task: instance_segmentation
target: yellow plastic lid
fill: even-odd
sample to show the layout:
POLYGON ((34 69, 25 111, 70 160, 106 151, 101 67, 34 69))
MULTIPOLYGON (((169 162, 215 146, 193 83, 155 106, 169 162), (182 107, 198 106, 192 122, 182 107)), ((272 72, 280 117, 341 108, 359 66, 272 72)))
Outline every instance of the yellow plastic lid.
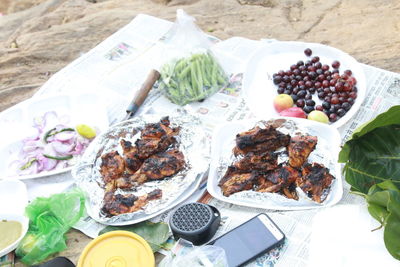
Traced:
POLYGON ((136 234, 126 231, 112 231, 99 236, 90 242, 85 248, 78 261, 78 267, 155 267, 155 262, 154 255, 150 246, 143 238, 136 234))

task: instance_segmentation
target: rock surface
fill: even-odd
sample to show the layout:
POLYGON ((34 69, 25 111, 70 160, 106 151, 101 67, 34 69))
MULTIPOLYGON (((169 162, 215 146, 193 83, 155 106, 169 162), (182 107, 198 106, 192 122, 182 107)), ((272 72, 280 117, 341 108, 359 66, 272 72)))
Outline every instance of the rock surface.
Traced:
MULTIPOLYGON (((203 30, 223 39, 235 36, 241 36, 253 39, 272 38, 283 40, 297 40, 327 44, 347 52, 361 62, 396 72, 400 72, 400 21, 398 17, 400 10, 400 1, 392 0, 230 0, 219 1, 209 0, 138 0, 132 1, 116 0, 1 0, 0 7, 0 46, 0 111, 5 109, 33 95, 38 88, 56 72, 103 40, 129 22, 139 13, 143 13, 174 21, 176 8, 182 8, 197 19, 197 23, 203 30)), ((80 253, 89 240, 75 230, 68 234, 70 249, 62 253, 76 262, 80 253)))

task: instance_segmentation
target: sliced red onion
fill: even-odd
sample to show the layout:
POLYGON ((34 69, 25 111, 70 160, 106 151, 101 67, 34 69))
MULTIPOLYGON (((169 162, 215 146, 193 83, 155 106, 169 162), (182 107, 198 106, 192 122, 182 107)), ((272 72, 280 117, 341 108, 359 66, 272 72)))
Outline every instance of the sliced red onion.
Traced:
POLYGON ((85 146, 81 143, 78 141, 74 149, 75 150, 70 153, 73 155, 81 155, 83 152, 85 148, 85 146))
POLYGON ((54 111, 48 111, 50 112, 46 112, 43 116, 43 125, 44 127, 54 125, 56 125, 58 121, 58 117, 56 112, 54 111))
POLYGON ((39 140, 26 140, 28 141, 23 141, 23 145, 25 146, 29 146, 40 147, 42 144, 43 143, 39 140))
POLYGON ((38 131, 38 133, 32 136, 26 138, 21 141, 24 142, 36 141, 40 140, 40 134, 38 131))
POLYGON ((31 166, 29 168, 22 170, 19 168, 22 166, 18 167, 17 172, 20 175, 24 175, 37 174, 39 172, 38 169, 38 164, 37 162, 33 162, 31 166))
POLYGON ((46 159, 42 154, 40 157, 39 155, 37 162, 36 160, 37 164, 37 172, 40 172, 44 170, 44 162, 46 159))
POLYGON ((46 158, 44 156, 43 163, 43 170, 47 170, 47 171, 51 170, 55 168, 57 164, 57 160, 46 158))
POLYGON ((56 152, 61 155, 66 155, 74 149, 75 145, 74 143, 71 144, 59 142, 60 141, 55 141, 51 143, 52 146, 55 151, 56 152))
POLYGON ((42 133, 45 126, 45 123, 43 117, 36 117, 35 119, 34 117, 33 123, 33 127, 38 130, 39 133, 42 133))
POLYGON ((76 132, 70 131, 63 131, 65 132, 61 132, 55 135, 54 134, 55 140, 60 141, 68 141, 75 138, 76 136, 76 132))
POLYGON ((30 175, 31 174, 37 174, 39 172, 38 169, 38 163, 36 162, 34 162, 29 169, 31 169, 30 175))
POLYGON ((22 149, 22 151, 27 153, 36 151, 37 147, 35 146, 24 146, 22 149))
POLYGON ((43 150, 43 154, 46 154, 52 156, 57 156, 57 154, 53 147, 51 143, 49 143, 45 145, 43 150))
POLYGON ((91 141, 92 140, 84 138, 80 136, 79 137, 78 139, 77 137, 77 142, 79 142, 83 144, 85 146, 89 145, 91 141))
POLYGON ((62 161, 59 161, 55 168, 56 170, 63 169, 69 166, 68 163, 68 161, 66 160, 62 161))
POLYGON ((67 115, 58 117, 56 111, 50 111, 45 113, 42 117, 38 117, 34 119, 34 126, 37 131, 35 135, 27 138, 22 141, 22 147, 20 151, 20 158, 24 159, 10 163, 10 167, 20 174, 35 174, 39 172, 65 168, 74 163, 74 158, 67 160, 57 160, 44 157, 44 154, 56 157, 71 155, 81 155, 89 144, 91 140, 82 137, 74 131, 64 131, 48 137, 46 138, 47 143, 43 142, 44 135, 49 131, 55 128, 55 132, 68 128, 72 128, 68 124, 70 120, 67 115), (24 170, 19 169, 26 164, 32 158, 38 159, 31 166, 24 170))
POLYGON ((26 141, 22 148, 23 153, 24 152, 28 152, 26 153, 31 152, 37 150, 37 149, 42 147, 43 145, 44 144, 40 141, 26 141))
POLYGON ((54 127, 52 128, 56 128, 56 131, 59 131, 63 129, 70 128, 72 128, 64 124, 59 124, 54 127))

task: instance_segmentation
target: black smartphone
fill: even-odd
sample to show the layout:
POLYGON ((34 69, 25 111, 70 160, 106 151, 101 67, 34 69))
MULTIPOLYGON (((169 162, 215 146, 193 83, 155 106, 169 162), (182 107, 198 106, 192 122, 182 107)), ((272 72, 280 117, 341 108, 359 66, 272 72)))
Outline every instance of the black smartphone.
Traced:
POLYGON ((275 247, 283 242, 285 238, 284 234, 266 214, 261 213, 209 243, 211 245, 219 246, 224 249, 228 260, 229 267, 239 266, 248 262, 260 255, 275 247))

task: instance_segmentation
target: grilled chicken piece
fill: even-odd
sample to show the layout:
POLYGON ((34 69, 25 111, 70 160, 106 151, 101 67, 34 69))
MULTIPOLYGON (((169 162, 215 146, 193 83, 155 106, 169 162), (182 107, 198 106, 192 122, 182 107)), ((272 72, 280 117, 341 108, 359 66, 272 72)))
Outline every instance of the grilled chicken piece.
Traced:
POLYGON ((158 139, 165 135, 172 136, 177 135, 179 132, 179 127, 175 128, 170 128, 170 122, 168 117, 164 117, 157 123, 152 123, 146 124, 144 129, 141 132, 141 138, 148 139, 148 138, 155 139, 153 138, 158 139))
POLYGON ((100 167, 100 172, 102 176, 105 183, 108 183, 115 179, 119 178, 124 172, 125 168, 125 162, 123 158, 121 157, 117 151, 113 151, 105 154, 101 157, 102 161, 100 167))
POLYGON ((173 175, 177 173, 184 168, 185 162, 183 153, 176 149, 175 149, 155 154, 145 160, 142 165, 140 169, 131 177, 132 181, 136 182, 141 184, 147 181, 163 179, 164 178, 173 175))
POLYGON ((139 210, 143 208, 149 201, 159 199, 162 197, 162 192, 160 189, 156 189, 151 192, 147 194, 138 197, 132 194, 127 195, 115 194, 114 195, 115 191, 109 191, 105 194, 103 202, 104 204, 101 210, 104 214, 109 217, 121 214, 134 212, 139 210))
POLYGON ((141 166, 143 162, 137 155, 136 153, 130 153, 126 155, 125 160, 126 171, 131 174, 134 174, 141 166))
POLYGON ((294 182, 287 187, 283 187, 280 192, 282 194, 288 198, 291 199, 298 200, 298 195, 296 191, 296 185, 294 182))
POLYGON ((144 138, 136 140, 135 144, 137 148, 138 152, 138 155, 139 159, 145 159, 159 152, 165 151, 171 144, 176 143, 176 140, 174 136, 171 136, 165 135, 158 138, 144 138))
POLYGON ((277 154, 272 152, 266 152, 258 154, 251 152, 249 152, 240 160, 234 163, 234 167, 241 170, 247 170, 252 171, 250 170, 269 171, 275 169, 278 167, 277 160, 277 154))
POLYGON ((231 178, 231 176, 235 174, 244 173, 248 172, 249 171, 241 170, 240 170, 233 166, 228 166, 227 170, 224 175, 219 182, 218 185, 221 186, 227 181, 231 178))
POLYGON ((309 155, 315 148, 318 140, 316 136, 302 135, 298 136, 296 136, 291 138, 290 143, 288 147, 289 163, 289 165, 295 168, 300 168, 306 161, 309 155))
POLYGON ((170 123, 168 117, 164 117, 157 123, 152 123, 146 124, 144 129, 141 132, 141 138, 134 142, 138 152, 138 157, 143 160, 159 152, 165 151, 171 144, 176 143, 175 136, 179 133, 180 127, 172 128, 169 127, 170 123))
POLYGON ((129 141, 122 139, 120 142, 125 158, 125 163, 126 171, 131 174, 135 173, 140 167, 142 165, 143 161, 139 156, 138 151, 136 146, 132 145, 133 144, 129 141))
POLYGON ((219 185, 220 186, 224 196, 229 196, 234 193, 246 190, 252 189, 256 180, 257 180, 257 176, 256 172, 244 172, 239 170, 232 166, 230 166, 222 179, 220 180, 219 185))
POLYGON ((120 144, 123 150, 123 154, 125 155, 131 153, 136 153, 138 152, 136 146, 133 145, 132 142, 128 141, 124 139, 121 139, 120 144))
POLYGON ((324 167, 324 165, 316 163, 311 164, 304 164, 302 171, 302 177, 299 177, 296 181, 297 186, 301 188, 310 198, 316 202, 321 203, 326 199, 327 194, 324 194, 329 188, 332 182, 336 178, 329 173, 329 169, 324 167))
POLYGON ((289 166, 282 166, 277 169, 273 171, 259 177, 258 182, 258 187, 256 191, 261 192, 268 192, 272 193, 275 192, 279 192, 283 194, 289 198, 298 199, 297 195, 293 186, 296 181, 300 176, 300 172, 293 168, 289 166))
POLYGON ((248 131, 237 134, 236 139, 236 145, 233 151, 235 156, 240 155, 244 155, 250 152, 256 152, 274 151, 281 147, 286 147, 289 143, 290 139, 290 135, 285 135, 278 131, 272 126, 268 125, 264 129, 257 126, 253 128, 248 131))

